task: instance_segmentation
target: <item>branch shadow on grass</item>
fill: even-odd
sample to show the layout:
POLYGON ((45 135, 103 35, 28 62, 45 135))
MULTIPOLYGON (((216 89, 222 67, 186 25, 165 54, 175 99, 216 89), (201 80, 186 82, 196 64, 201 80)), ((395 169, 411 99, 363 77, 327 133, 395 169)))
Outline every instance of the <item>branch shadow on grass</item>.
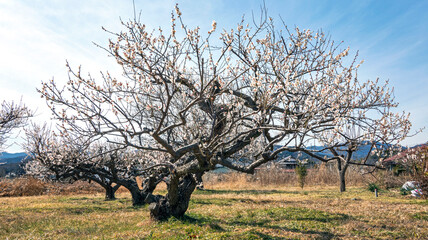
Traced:
POLYGON ((290 232, 300 233, 306 235, 318 235, 315 237, 322 239, 331 239, 338 236, 328 230, 352 219, 353 218, 345 214, 335 213, 331 213, 312 209, 288 207, 289 208, 274 208, 250 210, 244 213, 237 213, 237 215, 225 224, 233 226, 253 227, 290 232))
POLYGON ((345 214, 333 213, 305 208, 287 207, 289 208, 272 208, 251 210, 246 212, 237 212, 235 217, 229 218, 214 218, 198 214, 190 213, 176 220, 186 224, 192 224, 200 226, 208 226, 215 232, 226 233, 231 229, 238 227, 245 229, 251 228, 251 233, 247 233, 253 236, 257 236, 263 239, 288 239, 271 235, 267 235, 266 232, 283 232, 290 232, 303 234, 306 237, 314 237, 318 239, 332 239, 340 236, 331 232, 331 229, 353 219, 353 218, 345 214))
POLYGON ((262 195, 277 194, 300 194, 300 192, 298 191, 293 191, 273 190, 214 190, 206 189, 204 190, 199 190, 195 191, 196 196, 197 195, 203 195, 210 194, 208 195, 219 194, 242 194, 257 195, 264 194, 262 195))
MULTIPOLYGON (((289 232, 300 233, 306 235, 319 235, 315 238, 320 239, 332 239, 337 236, 331 232, 327 231, 313 230, 305 230, 298 228, 289 227, 276 225, 269 225, 273 221, 265 220, 264 220, 252 223, 246 222, 239 222, 239 221, 231 223, 229 224, 236 226, 236 225, 246 227, 258 227, 265 228, 273 230, 279 230, 289 232)), ((269 238, 262 238, 265 239, 272 239, 272 236, 269 236, 269 238)), ((288 238, 273 238, 276 239, 290 239, 288 238)))
POLYGON ((175 219, 183 223, 188 224, 192 224, 200 226, 208 226, 212 229, 217 232, 223 232, 226 230, 219 225, 220 224, 215 223, 219 221, 218 220, 207 217, 201 215, 193 214, 186 214, 182 217, 175 219))
POLYGON ((220 198, 211 198, 209 199, 193 199, 191 200, 192 204, 207 205, 229 206, 233 206, 233 205, 238 203, 242 203, 249 204, 247 203, 256 204, 266 204, 280 202, 277 200, 257 200, 246 198, 226 198, 228 199, 220 198))

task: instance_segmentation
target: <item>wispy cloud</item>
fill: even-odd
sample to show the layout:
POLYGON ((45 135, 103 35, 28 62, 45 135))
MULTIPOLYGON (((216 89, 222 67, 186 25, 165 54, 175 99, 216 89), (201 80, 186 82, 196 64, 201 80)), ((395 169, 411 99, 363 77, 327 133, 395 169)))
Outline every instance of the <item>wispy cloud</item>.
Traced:
MULTIPOLYGON (((101 70, 107 70, 119 74, 120 70, 106 52, 94 46, 93 41, 105 46, 110 35, 101 30, 101 25, 113 31, 121 31, 119 16, 125 21, 134 17, 132 1, 92 0, 59 1, 55 0, 1 0, 0 5, 0 51, 2 55, 0 62, 0 100, 22 100, 30 107, 38 110, 39 115, 38 120, 48 120, 51 116, 43 101, 34 89, 40 86, 40 81, 46 81, 54 77, 58 81, 63 82, 68 78, 64 62, 67 58, 74 67, 82 64, 84 71, 90 71, 95 74, 101 70)), ((425 12, 428 8, 428 3, 424 1, 410 3, 399 1, 386 2, 382 1, 281 1, 265 0, 270 15, 274 17, 279 25, 279 14, 291 26, 297 25, 303 28, 322 29, 330 33, 336 41, 345 40, 344 46, 360 50, 360 56, 367 61, 361 68, 360 77, 364 79, 379 77, 390 80, 395 87, 397 99, 402 103, 398 110, 405 110, 412 113, 412 119, 416 129, 428 124, 428 113, 427 109, 428 93, 428 29, 426 25, 428 16, 425 12)), ((186 0, 179 3, 187 23, 190 27, 199 26, 209 30, 212 20, 217 20, 219 28, 234 28, 244 13, 250 19, 253 13, 257 16, 263 1, 226 1, 206 1, 186 0)), ((141 19, 150 28, 163 27, 169 30, 170 14, 176 1, 135 1, 137 14, 141 13, 141 19)), ((416 138, 408 140, 409 144, 428 140, 428 130, 416 138)))

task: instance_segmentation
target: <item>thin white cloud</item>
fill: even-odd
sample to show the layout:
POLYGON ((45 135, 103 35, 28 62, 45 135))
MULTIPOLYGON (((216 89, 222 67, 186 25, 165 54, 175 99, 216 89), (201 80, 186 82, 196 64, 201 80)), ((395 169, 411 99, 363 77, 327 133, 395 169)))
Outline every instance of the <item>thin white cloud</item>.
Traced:
MULTIPOLYGON (((0 62, 0 100, 13 100, 18 101, 22 98, 25 104, 38 111, 39 115, 38 119, 50 119, 50 114, 35 88, 40 86, 40 82, 53 78, 62 83, 68 78, 65 63, 66 58, 74 66, 82 65, 84 71, 90 71, 94 76, 102 69, 118 74, 120 70, 115 64, 113 58, 107 58, 107 53, 91 44, 93 41, 105 46, 110 35, 101 30, 101 25, 114 32, 122 30, 118 17, 125 20, 133 18, 132 0, 123 1, 105 0, 76 0, 72 1, 54 0, 1 0, 0 5, 0 51, 2 55, 0 62)), ((280 14, 289 26, 299 25, 303 28, 324 29, 332 34, 332 38, 338 41, 345 40, 345 46, 360 50, 360 57, 366 60, 359 75, 363 79, 379 77, 390 80, 396 90, 397 100, 403 101, 398 110, 405 110, 412 113, 412 119, 416 128, 422 127, 428 123, 427 106, 428 98, 427 59, 411 64, 406 62, 411 54, 419 56, 428 55, 426 47, 423 53, 418 53, 423 46, 428 44, 426 31, 415 32, 414 29, 424 27, 425 23, 415 21, 420 13, 421 3, 402 11, 384 27, 369 35, 364 32, 371 28, 363 20, 370 17, 367 12, 373 2, 369 1, 354 1, 350 3, 338 5, 316 1, 291 1, 283 2, 266 0, 266 6, 278 24, 280 14), (408 29, 399 29, 408 19, 412 21, 408 29), (403 30, 403 34, 396 33, 403 30)), ((212 20, 217 20, 219 29, 235 27, 244 13, 250 19, 253 11, 257 16, 263 1, 196 1, 186 0, 179 3, 187 24, 191 27, 201 26, 202 30, 210 28, 212 20)), ((150 28, 162 27, 169 30, 170 16, 176 1, 161 1, 135 0, 137 13, 142 12, 141 19, 150 28)), ((428 140, 428 130, 416 138, 409 140, 409 144, 421 142, 428 140)))

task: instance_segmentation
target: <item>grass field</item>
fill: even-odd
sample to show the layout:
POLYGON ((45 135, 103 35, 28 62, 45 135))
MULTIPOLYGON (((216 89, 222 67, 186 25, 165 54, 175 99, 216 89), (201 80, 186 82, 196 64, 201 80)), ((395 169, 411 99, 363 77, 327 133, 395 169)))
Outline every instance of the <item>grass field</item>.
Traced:
POLYGON ((185 217, 181 219, 173 218, 166 222, 154 222, 150 220, 147 207, 135 208, 131 206, 130 196, 124 192, 118 195, 119 199, 115 201, 104 201, 102 194, 57 196, 45 196, 0 198, 0 239, 428 239, 428 201, 402 196, 396 191, 382 191, 377 199, 373 193, 361 187, 350 187, 346 193, 339 194, 336 187, 308 187, 303 190, 291 187, 276 187, 253 190, 248 187, 229 188, 220 185, 207 187, 212 190, 196 191, 192 198, 190 207, 185 217))

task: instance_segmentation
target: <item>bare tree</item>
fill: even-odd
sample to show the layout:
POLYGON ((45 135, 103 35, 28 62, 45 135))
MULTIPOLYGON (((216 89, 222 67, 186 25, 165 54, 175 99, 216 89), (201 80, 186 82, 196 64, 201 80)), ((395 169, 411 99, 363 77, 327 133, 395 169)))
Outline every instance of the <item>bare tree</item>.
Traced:
POLYGON ((378 117, 368 117, 369 112, 361 112, 358 118, 350 118, 333 129, 314 135, 319 142, 325 147, 321 149, 300 148, 302 151, 323 162, 336 161, 339 178, 340 188, 340 192, 346 191, 346 182, 345 178, 347 169, 352 165, 362 168, 367 168, 370 170, 362 172, 362 174, 372 172, 377 169, 383 169, 382 163, 377 156, 383 156, 397 150, 399 143, 408 136, 410 129, 410 123, 408 119, 408 115, 390 113, 389 108, 385 109, 381 106, 375 110, 382 110, 378 117), (369 148, 365 155, 357 157, 355 153, 364 147, 369 148), (330 153, 328 157, 325 153, 330 153))
POLYGON ((0 114, 0 151, 4 145, 12 130, 19 128, 25 125, 29 117, 31 117, 33 114, 28 108, 21 103, 18 104, 13 102, 8 102, 4 101, 1 103, 0 114))
POLYGON ((167 194, 163 196, 146 196, 153 219, 165 219, 171 216, 180 217, 186 212, 191 195, 196 186, 195 176, 215 168, 216 163, 241 172, 253 173, 255 168, 276 158, 281 151, 293 150, 304 145, 308 137, 335 128, 345 120, 351 118, 356 111, 390 105, 389 92, 381 92, 377 81, 359 82, 356 77, 357 65, 355 59, 346 67, 342 58, 348 55, 349 49, 339 50, 340 46, 323 33, 297 29, 290 30, 284 24, 279 32, 272 21, 263 10, 260 20, 249 24, 243 19, 236 28, 220 33, 220 40, 212 40, 218 26, 214 20, 209 34, 202 34, 199 27, 191 29, 183 23, 180 11, 177 6, 172 16, 171 32, 167 33, 162 29, 151 31, 142 23, 135 21, 123 23, 126 30, 119 33, 111 33, 115 37, 105 49, 123 68, 124 77, 116 78, 105 72, 99 81, 90 75, 82 76, 81 69, 75 70, 69 66, 70 77, 66 86, 58 86, 55 81, 45 82, 39 91, 46 100, 54 115, 63 122, 62 133, 66 134, 71 132, 95 140, 104 139, 120 148, 133 148, 147 153, 147 162, 150 170, 166 171, 167 194), (274 150, 273 146, 279 144, 284 146, 274 150))

